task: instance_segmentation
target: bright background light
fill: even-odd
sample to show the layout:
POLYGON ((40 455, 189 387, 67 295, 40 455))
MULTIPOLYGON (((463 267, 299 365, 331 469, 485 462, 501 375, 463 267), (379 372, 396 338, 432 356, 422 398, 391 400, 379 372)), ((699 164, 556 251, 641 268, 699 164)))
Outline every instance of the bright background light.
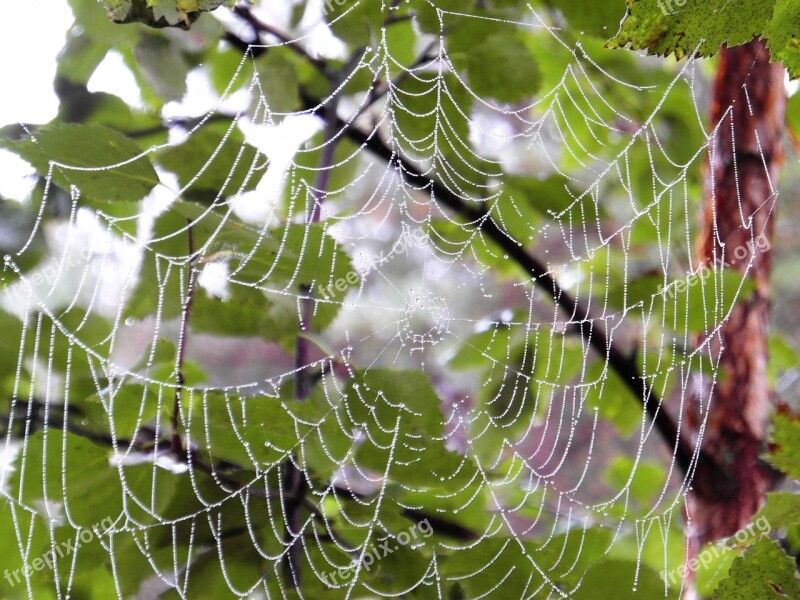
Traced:
POLYGON ((0 81, 5 82, 4 91, 0 96, 0 125, 18 122, 35 123, 44 123, 56 117, 58 101, 52 89, 56 66, 56 57, 65 40, 65 33, 72 23, 73 16, 66 0, 26 0, 22 2, 3 2, 0 6, 0 68, 0 81))

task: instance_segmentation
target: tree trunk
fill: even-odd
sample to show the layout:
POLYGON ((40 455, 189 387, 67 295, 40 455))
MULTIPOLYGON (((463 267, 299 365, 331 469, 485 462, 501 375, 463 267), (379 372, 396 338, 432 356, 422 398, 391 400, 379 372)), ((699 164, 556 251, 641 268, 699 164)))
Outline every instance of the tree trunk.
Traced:
MULTIPOLYGON (((689 524, 689 559, 694 558, 702 544, 732 535, 747 524, 761 505, 771 482, 771 470, 759 459, 764 450, 771 403, 766 371, 772 237, 778 177, 782 160, 782 136, 784 131, 786 99, 783 66, 769 63, 769 54, 763 42, 757 40, 743 46, 722 49, 713 90, 710 124, 719 126, 710 144, 704 216, 697 245, 698 266, 725 263, 727 268, 745 273, 755 281, 755 290, 737 304, 729 318, 709 342, 707 349, 712 357, 720 356, 719 370, 702 437, 702 448, 712 461, 698 465, 687 504, 689 524)), ((687 421, 697 439, 699 433, 700 394, 691 403, 687 421)))

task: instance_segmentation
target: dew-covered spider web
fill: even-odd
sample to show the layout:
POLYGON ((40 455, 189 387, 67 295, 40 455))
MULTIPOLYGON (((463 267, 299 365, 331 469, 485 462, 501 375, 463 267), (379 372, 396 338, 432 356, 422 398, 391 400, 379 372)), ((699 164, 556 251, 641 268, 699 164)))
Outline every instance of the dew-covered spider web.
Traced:
MULTIPOLYGON (((604 581, 623 581, 646 597, 674 596, 681 585, 657 575, 682 564, 681 516, 694 464, 654 424, 653 415, 667 415, 681 432, 690 401, 701 433, 717 374, 719 328, 749 282, 730 261, 751 263, 763 247, 747 213, 741 217, 751 243, 744 249, 729 248, 708 267, 696 263, 696 214, 703 192, 700 174, 721 124, 707 124, 703 63, 691 60, 626 75, 630 53, 608 61, 599 45, 579 41, 530 6, 520 19, 498 19, 438 10, 408 58, 393 25, 385 24, 374 42, 343 59, 328 86, 316 63, 304 64, 307 85, 299 98, 286 98, 264 60, 306 61, 310 39, 265 35, 231 63, 219 102, 208 114, 172 122, 168 139, 124 158, 89 167, 76 147, 73 161, 51 157, 31 238, 5 260, 3 360, 9 373, 5 422, 4 531, 14 592, 29 598, 45 587, 56 597, 89 597, 92 578, 108 579, 117 598, 285 598, 289 597, 586 598, 604 581), (518 102, 499 102, 472 85, 473 78, 444 36, 456 22, 493 31, 536 33, 535 50, 549 53, 543 88, 518 102), (144 179, 154 164, 160 183, 140 202, 85 202, 95 178, 144 179), (33 270, 24 265, 44 237, 50 250, 33 270), (67 208, 63 220, 47 224, 43 217, 55 202, 67 208)), ((50 134, 33 132, 29 146, 49 153, 50 134)), ((774 195, 759 209, 771 213, 774 195)))

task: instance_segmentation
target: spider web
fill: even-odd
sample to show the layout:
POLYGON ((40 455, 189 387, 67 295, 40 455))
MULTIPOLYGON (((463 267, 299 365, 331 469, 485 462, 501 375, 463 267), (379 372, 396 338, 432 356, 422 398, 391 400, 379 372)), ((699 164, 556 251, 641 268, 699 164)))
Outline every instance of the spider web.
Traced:
MULTIPOLYGON (((699 169, 714 138, 700 115, 698 63, 688 60, 659 85, 632 84, 605 70, 585 46, 561 40, 561 33, 532 8, 524 22, 506 22, 509 28, 537 28, 561 44, 569 56, 559 83, 529 104, 502 107, 475 94, 434 35, 425 58, 409 70, 393 57, 388 39, 361 54, 341 82, 320 105, 285 113, 275 108, 254 61, 265 48, 303 47, 304 39, 250 47, 219 104, 246 96, 248 107, 231 115, 217 108, 143 155, 184 157, 191 141, 212 132, 220 142, 188 180, 160 171, 164 183, 129 217, 81 209, 81 190, 73 186, 67 223, 51 236, 58 242, 44 282, 17 266, 29 247, 5 262, 20 278, 5 295, 6 310, 22 319, 12 343, 19 352, 4 449, 14 462, 3 489, 21 564, 31 564, 38 538, 52 551, 95 526, 91 515, 106 514, 112 523, 55 565, 51 577, 57 597, 68 597, 86 561, 109 564, 118 596, 207 598, 213 577, 222 577, 230 597, 315 597, 324 590, 346 598, 378 596, 444 597, 456 583, 467 597, 567 598, 579 592, 587 573, 599 560, 633 554, 632 586, 653 573, 641 555, 668 568, 681 540, 670 534, 691 483, 636 398, 632 398, 605 355, 592 348, 581 331, 603 329, 610 343, 638 349, 640 374, 664 410, 679 420, 692 396, 702 424, 711 398, 718 359, 710 344, 746 281, 726 268, 727 255, 706 271, 693 268, 691 174, 699 169), (488 232, 493 227, 546 261, 548 273, 591 314, 569 314, 554 305, 547 285, 516 268, 488 232), (677 100, 696 113, 702 142, 679 159, 670 155, 657 117, 677 100), (537 172, 565 202, 536 212, 523 172, 537 172), (304 132, 291 161, 240 140, 283 140, 289 124, 304 132), (653 109, 644 121, 608 99, 617 88, 645 96, 653 109), (440 203, 440 189, 485 212, 479 219, 465 219, 440 203), (235 157, 214 193, 195 195, 222 156, 235 157), (620 478, 602 478, 610 447, 631 459, 620 478), (639 496, 636 488, 655 460, 667 465, 639 496), (260 375, 235 366, 250 351, 262 360, 260 375), (368 140, 381 139, 395 158, 388 163, 369 150, 368 140), (347 85, 361 77, 373 81, 367 93, 346 97, 347 85), (229 372, 201 373, 210 356, 225 361, 229 372), (301 350, 273 333, 302 330, 301 350), (643 231, 658 241, 644 256, 636 239, 643 231), (665 286, 687 278, 695 284, 673 294, 665 286), (646 157, 647 176, 635 172, 634 158, 646 157), (341 119, 332 127, 321 120, 333 109, 341 119), (236 335, 262 335, 267 341, 245 342, 236 335), (365 134, 360 143, 346 136, 354 127, 365 134), (183 454, 170 441, 180 434, 183 454)), ((22 595, 33 595, 36 572, 23 575, 22 595)), ((438 11, 442 32, 451 18, 481 18, 438 11)), ((77 166, 52 164, 69 178, 77 166)), ((47 185, 42 212, 56 193, 47 185)))

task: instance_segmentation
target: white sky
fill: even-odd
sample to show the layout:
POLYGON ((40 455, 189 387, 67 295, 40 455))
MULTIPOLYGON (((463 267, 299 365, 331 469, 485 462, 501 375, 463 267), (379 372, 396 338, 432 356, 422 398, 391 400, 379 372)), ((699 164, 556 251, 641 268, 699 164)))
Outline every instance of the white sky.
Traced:
MULTIPOLYGON (((46 123, 56 116, 58 101, 53 89, 57 54, 63 45, 66 32, 73 20, 72 14, 65 0, 26 0, 22 2, 3 2, 0 7, 0 81, 4 82, 4 93, 0 94, 0 126, 17 122, 36 123, 46 123)), ((25 176, 31 172, 27 164, 10 152, 0 150, 0 196, 19 199, 25 197, 31 188, 33 181, 25 176)))
POLYGON ((4 93, 0 95, 0 124, 19 122, 44 123, 56 116, 57 99, 51 87, 55 73, 55 57, 63 45, 66 31, 74 20, 66 0, 27 0, 15 2, 6 1, 0 4, 0 58, 0 81, 4 81, 4 93))

